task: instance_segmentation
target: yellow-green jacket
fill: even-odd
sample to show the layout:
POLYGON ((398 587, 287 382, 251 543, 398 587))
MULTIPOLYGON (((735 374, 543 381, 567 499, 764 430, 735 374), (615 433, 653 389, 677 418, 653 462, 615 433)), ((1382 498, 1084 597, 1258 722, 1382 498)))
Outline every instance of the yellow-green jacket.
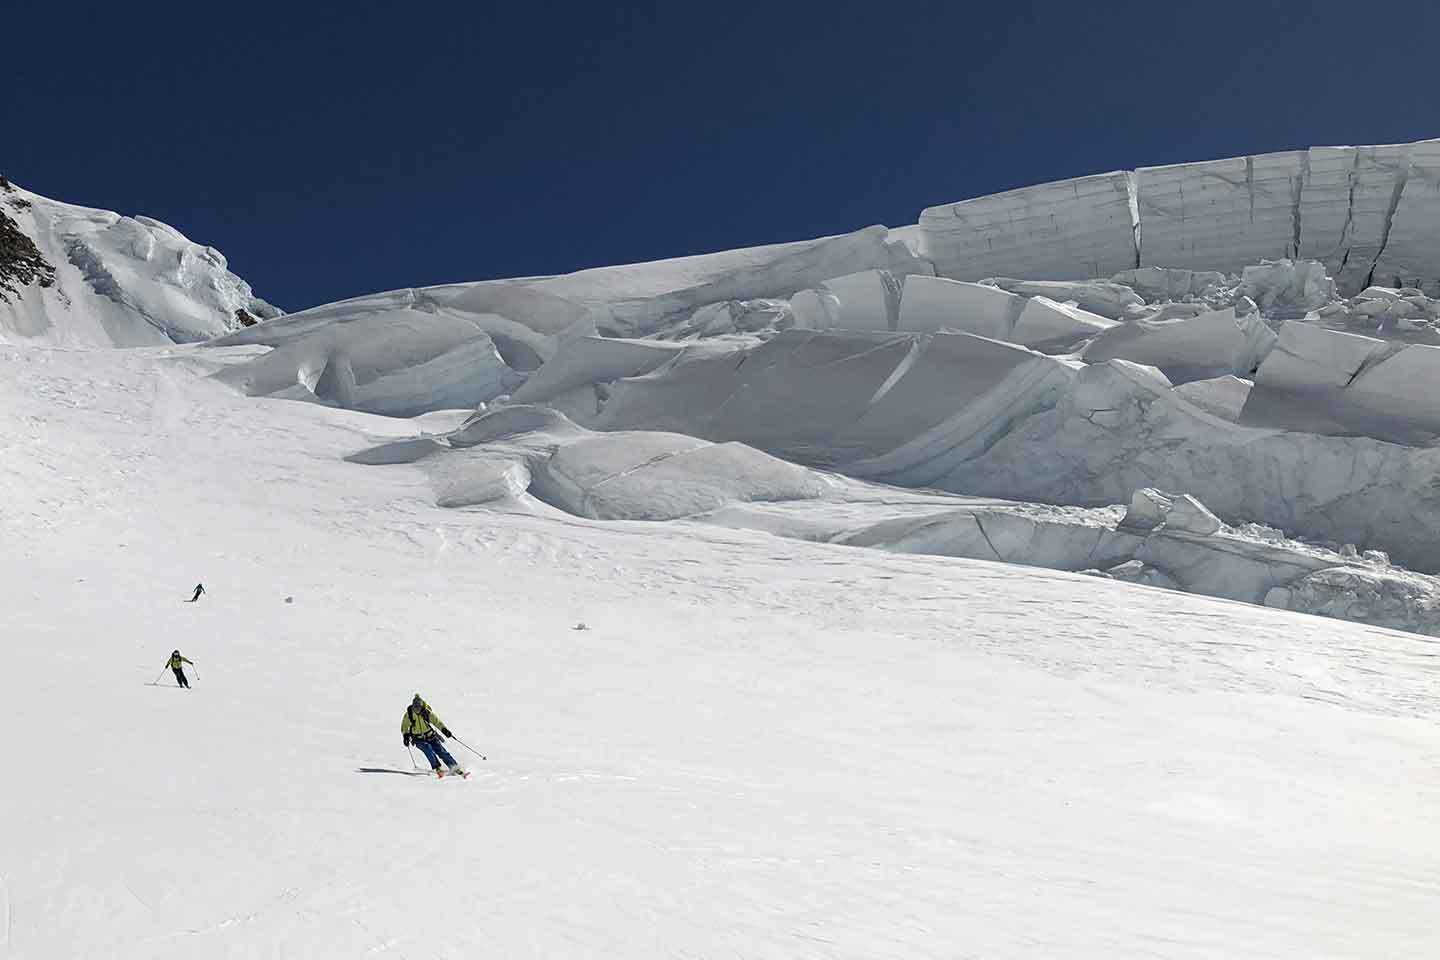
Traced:
POLYGON ((189 663, 193 665, 193 661, 178 654, 173 654, 167 663, 168 668, 174 670, 180 668, 182 663, 189 663))
POLYGON ((429 705, 422 700, 419 709, 412 703, 406 710, 402 718, 402 734, 408 735, 414 739, 427 739, 435 735, 437 730, 445 728, 443 721, 430 709, 429 705))

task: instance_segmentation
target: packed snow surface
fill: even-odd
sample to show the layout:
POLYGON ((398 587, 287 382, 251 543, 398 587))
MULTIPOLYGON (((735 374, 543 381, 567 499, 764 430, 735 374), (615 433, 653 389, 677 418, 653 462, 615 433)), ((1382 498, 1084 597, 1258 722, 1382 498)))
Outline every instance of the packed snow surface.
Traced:
MULTIPOLYGON (((588 434, 544 408, 436 412, 411 420, 248 396, 204 375, 252 360, 254 346, 96 351, 0 346, 0 531, 7 625, 0 693, 15 719, 0 805, 0 953, 18 958, 477 957, 1430 956, 1437 942, 1431 915, 1440 838, 1437 642, 1411 634, 1149 588, 1143 560, 1100 577, 819 542, 723 521, 752 511, 798 530, 800 495, 820 497, 835 523, 888 510, 892 525, 956 499, 807 480, 803 470, 703 472, 724 503, 710 519, 596 521, 514 491, 462 510, 437 504, 436 481, 474 456, 530 464, 571 449, 571 480, 663 455, 715 448, 676 438, 650 448, 621 434, 588 434), (401 710, 417 690, 484 760, 453 746, 474 775, 468 782, 414 777, 398 731, 401 710), (192 691, 177 690, 161 667, 175 646, 195 662, 192 691), (387 465, 353 461, 402 441, 387 465)), ((1129 520, 1136 537, 1199 537, 1214 525, 1180 494, 1143 496, 1129 520)), ((1381 576, 1319 572, 1294 595, 1362 581, 1379 597, 1381 576)), ((613 502, 648 502, 641 485, 613 502)))

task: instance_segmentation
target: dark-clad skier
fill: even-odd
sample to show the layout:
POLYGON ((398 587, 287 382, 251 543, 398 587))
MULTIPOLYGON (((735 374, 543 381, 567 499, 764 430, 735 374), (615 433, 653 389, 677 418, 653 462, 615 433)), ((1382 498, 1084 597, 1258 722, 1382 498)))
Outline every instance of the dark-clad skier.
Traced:
POLYGON ((194 592, 191 598, 186 603, 195 603, 205 591, 203 583, 197 583, 194 589, 194 592))

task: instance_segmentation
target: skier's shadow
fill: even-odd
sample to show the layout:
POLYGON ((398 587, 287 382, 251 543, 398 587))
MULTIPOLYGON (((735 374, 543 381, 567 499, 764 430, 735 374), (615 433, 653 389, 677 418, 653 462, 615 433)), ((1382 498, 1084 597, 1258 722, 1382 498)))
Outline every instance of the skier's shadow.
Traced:
POLYGON ((392 774, 408 776, 426 776, 427 772, 416 770, 406 770, 395 768, 371 767, 361 767, 356 769, 356 772, 366 774, 392 774))

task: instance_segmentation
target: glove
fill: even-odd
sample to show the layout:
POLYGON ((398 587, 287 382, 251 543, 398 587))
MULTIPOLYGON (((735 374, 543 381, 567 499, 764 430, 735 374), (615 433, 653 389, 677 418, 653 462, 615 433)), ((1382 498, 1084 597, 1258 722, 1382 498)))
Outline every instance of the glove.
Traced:
POLYGON ((448 738, 452 738, 452 734, 447 728, 442 726, 441 731, 444 737, 448 738))
POLYGON ((403 742, 406 747, 410 747, 412 738, 408 732, 403 735, 403 742))

